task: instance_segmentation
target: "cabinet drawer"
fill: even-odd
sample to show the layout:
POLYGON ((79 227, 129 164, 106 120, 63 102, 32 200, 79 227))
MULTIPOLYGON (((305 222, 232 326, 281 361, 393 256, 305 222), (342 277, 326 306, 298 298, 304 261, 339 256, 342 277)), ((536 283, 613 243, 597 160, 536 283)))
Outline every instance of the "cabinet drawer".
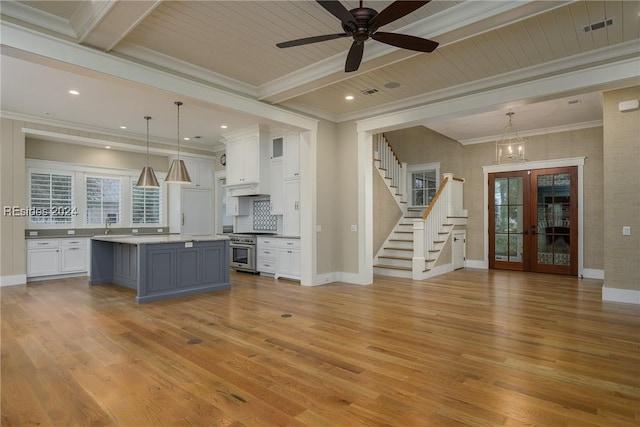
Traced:
POLYGON ((300 243, 300 239, 279 239, 278 244, 278 248, 279 248, 299 249, 301 247, 300 243))
POLYGON ((75 238, 73 239, 60 239, 60 244, 62 247, 75 246, 86 246, 87 244, 87 239, 75 238))
POLYGON ((270 273, 275 273, 276 269, 276 265, 275 260, 258 260, 257 263, 257 271, 261 272, 270 273))
POLYGON ((275 259, 276 253, 276 248, 274 247, 259 247, 257 251, 257 256, 260 260, 260 258, 275 259))
POLYGON ((58 247, 59 243, 58 239, 29 239, 26 243, 26 247, 29 249, 43 248, 58 247))
POLYGON ((262 247, 270 247, 275 248, 277 244, 277 239, 273 238, 265 238, 259 237, 257 243, 259 248, 262 247))

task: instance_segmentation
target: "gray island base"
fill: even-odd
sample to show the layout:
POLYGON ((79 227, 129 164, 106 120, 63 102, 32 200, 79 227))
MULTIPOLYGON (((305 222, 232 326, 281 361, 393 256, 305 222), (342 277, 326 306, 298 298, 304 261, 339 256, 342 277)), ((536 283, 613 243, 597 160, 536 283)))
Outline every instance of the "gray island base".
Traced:
POLYGON ((227 237, 205 236, 186 236, 171 235, 165 236, 97 236, 91 239, 91 264, 90 285, 109 284, 116 284, 136 290, 136 303, 140 304, 160 300, 225 289, 230 289, 230 275, 229 242, 227 237))

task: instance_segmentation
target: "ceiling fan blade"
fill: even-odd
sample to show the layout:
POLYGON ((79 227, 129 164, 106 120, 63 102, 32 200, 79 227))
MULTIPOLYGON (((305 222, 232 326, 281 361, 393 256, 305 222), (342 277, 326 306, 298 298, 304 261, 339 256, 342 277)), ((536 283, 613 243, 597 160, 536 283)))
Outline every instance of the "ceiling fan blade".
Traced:
POLYGON ((392 22, 409 14, 410 13, 427 4, 430 0, 425 1, 396 1, 380 12, 369 21, 368 26, 369 28, 374 30, 382 26, 392 22))
POLYGON ((280 48, 285 48, 303 45, 324 41, 336 39, 338 38, 349 37, 350 35, 346 33, 339 33, 337 34, 333 34, 317 36, 299 39, 289 41, 285 42, 277 43, 276 46, 280 48))
POLYGON ((401 48, 423 52, 431 52, 435 50, 440 43, 431 40, 408 35, 383 32, 378 32, 370 36, 375 40, 401 48))
POLYGON ((352 14, 338 1, 326 1, 316 0, 319 4, 334 16, 340 20, 344 25, 351 29, 355 29, 357 25, 356 21, 352 14))
POLYGON ((349 72, 356 71, 359 67, 363 56, 364 48, 364 42, 360 42, 354 41, 348 53, 345 65, 345 72, 349 72))

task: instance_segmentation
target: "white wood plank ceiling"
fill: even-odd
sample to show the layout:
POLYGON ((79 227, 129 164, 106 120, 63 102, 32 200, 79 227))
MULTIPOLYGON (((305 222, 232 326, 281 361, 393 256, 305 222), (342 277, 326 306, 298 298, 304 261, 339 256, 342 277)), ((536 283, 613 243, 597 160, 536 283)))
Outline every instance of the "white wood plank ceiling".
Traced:
MULTIPOLYGON (((351 39, 341 39, 285 49, 276 48, 275 43, 305 37, 342 32, 339 21, 314 1, 139 1, 3 1, 2 21, 23 26, 139 62, 256 99, 337 121, 355 119, 423 104, 488 88, 497 88, 525 81, 637 55, 640 37, 640 1, 591 0, 519 1, 459 1, 435 0, 405 17, 383 27, 384 31, 415 35, 439 41, 441 46, 430 54, 392 48, 373 40, 366 41, 364 61, 356 73, 346 73, 342 70, 351 39), (613 26, 586 32, 584 26, 613 18, 613 26), (344 95, 355 95, 355 100, 346 103, 344 95), (377 89, 373 95, 362 95, 368 89, 377 89), (397 88, 386 88, 387 83, 398 83, 397 88)), ((364 6, 382 10, 392 1, 365 1, 364 6)), ((359 1, 342 2, 348 9, 358 7, 359 1)))

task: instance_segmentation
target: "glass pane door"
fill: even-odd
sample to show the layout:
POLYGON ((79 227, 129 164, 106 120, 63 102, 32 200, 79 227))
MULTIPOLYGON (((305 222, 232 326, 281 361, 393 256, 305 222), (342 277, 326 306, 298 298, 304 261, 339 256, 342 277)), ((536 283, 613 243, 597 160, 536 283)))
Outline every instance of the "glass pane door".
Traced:
POLYGON ((528 172, 520 172, 493 174, 490 178, 490 207, 492 211, 490 219, 490 268, 496 268, 518 270, 524 270, 527 264, 525 245, 529 245, 528 232, 528 210, 526 192, 528 192, 528 172))
POLYGON ((558 169, 536 170, 532 175, 534 195, 536 203, 532 216, 534 220, 531 227, 532 234, 538 233, 534 240, 534 252, 532 260, 534 271, 569 274, 577 274, 577 227, 575 223, 577 218, 576 182, 576 168, 559 168, 558 169))

